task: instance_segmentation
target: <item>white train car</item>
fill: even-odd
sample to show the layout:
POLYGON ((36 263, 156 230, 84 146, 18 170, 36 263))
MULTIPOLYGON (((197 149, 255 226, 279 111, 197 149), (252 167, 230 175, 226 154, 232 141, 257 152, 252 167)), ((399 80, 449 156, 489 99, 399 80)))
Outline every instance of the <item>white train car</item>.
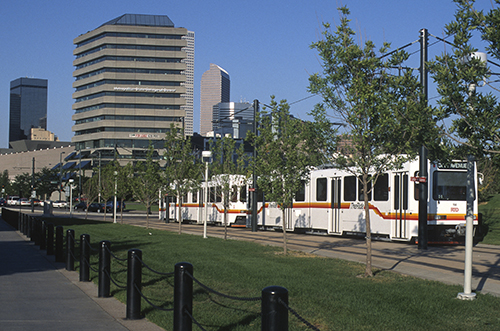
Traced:
MULTIPOLYGON (((292 207, 286 211, 284 224, 287 231, 308 232, 318 232, 333 235, 366 236, 364 201, 360 179, 348 172, 334 168, 311 171, 308 183, 296 195, 292 207)), ((419 190, 420 184, 413 179, 419 176, 419 161, 411 161, 404 164, 401 169, 384 173, 379 176, 374 186, 368 194, 372 237, 397 241, 414 241, 418 238, 419 190)), ((466 198, 466 162, 453 162, 446 166, 435 163, 429 163, 428 170, 428 243, 463 243, 465 232, 466 198)), ((275 203, 264 202, 262 197, 258 203, 258 225, 262 228, 282 229, 283 223, 281 211, 275 203)), ((474 199, 473 210, 475 228, 478 224, 477 211, 477 199, 474 199)), ((475 190, 477 198, 477 179, 475 190)), ((475 179, 478 173, 474 173, 475 179)))
MULTIPOLYGON (((207 224, 224 225, 224 191, 222 188, 225 180, 229 180, 229 201, 227 213, 227 225, 234 227, 246 227, 246 221, 248 210, 248 184, 245 176, 239 175, 230 175, 224 179, 220 176, 214 176, 212 180, 208 182, 207 188, 203 182, 198 190, 190 192, 182 197, 182 217, 183 221, 192 223, 203 224, 207 219, 207 224), (206 193, 208 201, 204 199, 206 193)), ((175 196, 163 195, 160 200, 159 219, 164 220, 177 221, 179 205, 175 196)))

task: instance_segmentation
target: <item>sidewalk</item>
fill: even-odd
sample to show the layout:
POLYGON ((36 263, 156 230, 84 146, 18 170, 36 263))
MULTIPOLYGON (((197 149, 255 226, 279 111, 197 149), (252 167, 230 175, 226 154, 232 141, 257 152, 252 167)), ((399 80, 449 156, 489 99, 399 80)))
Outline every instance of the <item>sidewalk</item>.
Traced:
POLYGON ((115 331, 132 330, 159 331, 163 329, 145 319, 137 320, 125 320, 126 306, 114 298, 97 298, 97 286, 90 282, 79 282, 77 272, 69 272, 64 269, 64 264, 54 262, 54 257, 47 255, 31 242, 26 240, 24 236, 10 227, 7 223, 0 219, 0 300, 2 307, 0 311, 0 322, 2 330, 18 330, 57 331, 61 330, 86 331, 102 330, 115 331))

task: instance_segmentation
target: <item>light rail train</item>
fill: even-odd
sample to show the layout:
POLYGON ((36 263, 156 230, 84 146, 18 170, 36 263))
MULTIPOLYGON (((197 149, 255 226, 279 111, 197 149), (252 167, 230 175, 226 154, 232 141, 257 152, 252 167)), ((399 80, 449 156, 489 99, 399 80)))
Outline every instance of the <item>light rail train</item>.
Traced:
MULTIPOLYGON (((257 215, 257 223, 260 229, 282 229, 284 224, 287 231, 345 236, 366 236, 364 201, 361 180, 347 171, 334 168, 326 168, 311 171, 301 190, 295 196, 292 207, 286 210, 284 223, 282 213, 275 202, 266 202, 261 192, 258 192, 257 215)), ((419 198, 418 190, 421 185, 414 179, 419 177, 419 161, 411 161, 403 164, 400 170, 389 171, 380 175, 368 194, 372 237, 380 239, 399 241, 414 241, 418 238, 419 198)), ((427 184, 428 182, 428 243, 463 243, 465 234, 466 196, 466 162, 453 162, 445 166, 435 163, 429 162, 427 184)), ((183 207, 183 220, 190 220, 197 223, 204 223, 206 212, 208 224, 223 224, 222 192, 214 180, 208 183, 209 201, 206 209, 203 200, 203 189, 186 195, 183 207)), ((250 227, 251 214, 248 190, 250 186, 243 176, 235 176, 232 184, 227 226, 243 226, 250 227)), ((171 203, 160 212, 160 218, 165 219, 169 209, 169 219, 176 219, 177 204, 171 203)), ((475 198, 473 203, 474 227, 478 227, 477 196, 477 179, 474 186, 475 198)), ((473 178, 477 178, 476 171, 473 178)))

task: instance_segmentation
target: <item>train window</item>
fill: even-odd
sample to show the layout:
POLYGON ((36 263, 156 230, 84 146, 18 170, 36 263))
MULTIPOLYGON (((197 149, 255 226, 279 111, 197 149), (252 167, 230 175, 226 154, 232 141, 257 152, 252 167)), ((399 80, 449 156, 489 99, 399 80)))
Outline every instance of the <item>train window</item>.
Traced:
POLYGON ((257 193, 256 191, 257 198, 257 202, 263 202, 264 200, 264 192, 261 190, 263 189, 257 188, 257 193))
POLYGON ((193 203, 197 203, 198 199, 198 192, 199 191, 196 190, 192 191, 192 201, 193 203))
POLYGON ((394 176, 394 209, 399 210, 399 209, 408 210, 408 182, 409 178, 408 174, 400 175, 398 174, 394 176))
POLYGON ((355 176, 346 176, 344 180, 344 200, 347 201, 355 201, 356 199, 356 181, 357 181, 355 176))
POLYGON ((316 201, 327 201, 327 178, 317 178, 316 183, 316 201))
POLYGON ((187 203, 188 201, 188 192, 186 192, 182 197, 182 203, 187 203))
MULTIPOLYGON (((362 176, 358 177, 359 182, 358 183, 358 201, 364 201, 363 189, 362 176)), ((372 196, 372 192, 371 187, 372 189, 372 183, 370 179, 367 184, 368 197, 368 201, 371 201, 372 196)))
POLYGON ((209 202, 215 202, 216 198, 215 199, 216 195, 216 188, 214 187, 209 187, 209 202))
POLYGON ((231 192, 231 202, 236 202, 238 201, 237 197, 238 193, 238 187, 234 185, 233 187, 232 185, 231 192))
POLYGON ((453 200, 466 201, 466 192, 467 174, 466 172, 450 171, 435 171, 433 174, 433 196, 434 200, 453 200))
POLYGON ((295 196, 295 201, 305 201, 305 181, 301 181, 301 185, 299 189, 296 193, 295 196))
POLYGON ((388 201, 389 197, 389 178, 388 174, 385 173, 378 176, 377 180, 375 183, 373 191, 374 193, 373 195, 374 201, 388 201))
POLYGON ((199 201, 201 207, 203 205, 205 200, 204 195, 204 189, 201 189, 198 191, 199 195, 199 201))
POLYGON ((222 191, 221 187, 217 187, 216 192, 216 202, 221 202, 222 200, 222 191))
POLYGON ((240 187, 240 202, 246 202, 247 200, 247 186, 244 186, 240 187))

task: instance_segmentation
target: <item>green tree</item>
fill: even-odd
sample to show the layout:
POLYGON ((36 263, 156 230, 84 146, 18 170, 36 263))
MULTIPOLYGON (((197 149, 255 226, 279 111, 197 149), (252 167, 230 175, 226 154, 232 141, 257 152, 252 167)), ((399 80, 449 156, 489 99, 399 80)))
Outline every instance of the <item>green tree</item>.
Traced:
POLYGON ((51 196, 52 193, 58 190, 59 179, 58 170, 52 170, 44 166, 40 171, 35 173, 35 190, 38 196, 39 196, 44 200, 51 196))
POLYGON ((98 176, 93 176, 84 182, 82 194, 85 199, 86 206, 85 211, 86 212, 85 219, 87 219, 88 215, 88 209, 91 204, 98 198, 99 194, 99 180, 98 176))
POLYGON ((17 195, 18 193, 19 197, 29 197, 31 192, 32 175, 28 173, 21 173, 23 174, 16 175, 14 180, 12 184, 12 191, 17 195))
POLYGON ((227 240, 227 220, 230 198, 236 188, 235 186, 231 187, 233 175, 240 175, 244 174, 245 170, 244 166, 245 162, 244 146, 242 143, 236 151, 236 144, 235 140, 229 137, 224 137, 216 140, 211 146, 212 156, 211 170, 213 175, 212 180, 217 181, 217 187, 221 187, 223 198, 223 202, 224 214, 223 218, 224 230, 224 240, 227 240))
POLYGON ((164 158, 166 162, 165 175, 165 185, 170 188, 175 192, 179 206, 178 211, 179 233, 182 234, 182 197, 189 192, 198 188, 201 180, 203 168, 201 163, 197 158, 192 146, 190 137, 185 138, 183 130, 172 125, 169 132, 166 134, 164 158))
POLYGON ((132 163, 128 163, 125 167, 120 167, 116 162, 116 171, 118 172, 117 191, 117 199, 119 199, 121 208, 120 209, 120 219, 123 224, 123 211, 124 201, 128 198, 133 194, 132 187, 131 182, 132 184, 131 178, 133 178, 133 167, 132 163))
POLYGON ((101 188, 101 197, 104 202, 104 214, 103 216, 105 222, 106 218, 107 212, 106 204, 110 198, 114 197, 115 191, 115 178, 117 178, 117 175, 115 175, 115 171, 118 175, 118 165, 116 161, 106 164, 101 170, 101 182, 100 180, 101 188))
POLYGON ((271 108, 269 112, 265 110, 258 113, 257 120, 259 124, 259 135, 256 137, 250 136, 257 151, 257 159, 251 161, 255 162, 256 172, 258 176, 257 186, 262 189, 267 200, 276 202, 282 213, 282 222, 284 254, 287 254, 287 244, 286 231, 291 221, 286 218, 286 210, 292 206, 293 198, 307 179, 313 160, 318 159, 313 155, 317 154, 317 149, 310 148, 310 143, 316 140, 309 135, 308 124, 291 116, 288 103, 284 99, 278 104, 272 95, 270 104, 271 108))
POLYGON ((133 169, 133 176, 130 181, 132 191, 134 196, 144 204, 147 210, 146 216, 147 222, 147 227, 149 230, 149 211, 151 206, 158 197, 159 190, 162 186, 162 177, 159 163, 153 159, 154 149, 152 145, 150 145, 147 152, 146 160, 137 162, 133 169))
MULTIPOLYGON (((369 193, 379 175, 388 170, 399 168, 404 161, 414 157, 418 148, 424 141, 437 143, 436 139, 430 139, 437 131, 431 108, 424 106, 421 101, 421 87, 410 69, 403 71, 398 75, 393 68, 398 67, 409 57, 404 51, 398 51, 388 54, 390 44, 385 43, 377 55, 374 43, 367 39, 363 45, 356 42, 355 32, 351 29, 348 8, 339 8, 341 18, 340 23, 334 32, 330 31, 330 24, 324 23, 323 39, 311 45, 318 51, 321 59, 323 72, 310 76, 310 92, 323 96, 323 102, 316 107, 315 114, 319 122, 327 122, 321 125, 319 129, 327 129, 332 126, 325 115, 327 109, 332 109, 335 118, 341 118, 345 124, 344 129, 351 147, 351 155, 347 156, 337 153, 334 161, 339 167, 349 171, 360 179, 363 192, 369 193)), ((365 221, 367 249, 365 276, 372 276, 371 230, 368 194, 363 194, 364 198, 365 221)), ((340 150, 339 141, 329 131, 324 135, 332 138, 326 151, 340 150)))
POLYGON ((500 90, 488 82, 491 75, 488 66, 473 54, 479 50, 474 45, 478 36, 487 44, 486 49, 488 60, 495 59, 500 59, 500 34, 499 30, 500 14, 499 1, 495 2, 492 9, 485 13, 474 8, 475 0, 455 0, 457 7, 454 20, 445 26, 445 33, 453 37, 451 51, 436 57, 429 65, 432 78, 437 84, 437 90, 440 95, 438 106, 442 119, 451 118, 452 125, 448 128, 442 128, 443 133, 455 143, 455 156, 462 158, 469 154, 475 155, 479 159, 500 153, 500 106, 497 96, 491 92, 500 90))
POLYGON ((9 178, 8 170, 4 170, 0 175, 0 183, 1 187, 0 187, 2 194, 2 196, 8 195, 10 191, 10 188, 11 184, 9 178))

